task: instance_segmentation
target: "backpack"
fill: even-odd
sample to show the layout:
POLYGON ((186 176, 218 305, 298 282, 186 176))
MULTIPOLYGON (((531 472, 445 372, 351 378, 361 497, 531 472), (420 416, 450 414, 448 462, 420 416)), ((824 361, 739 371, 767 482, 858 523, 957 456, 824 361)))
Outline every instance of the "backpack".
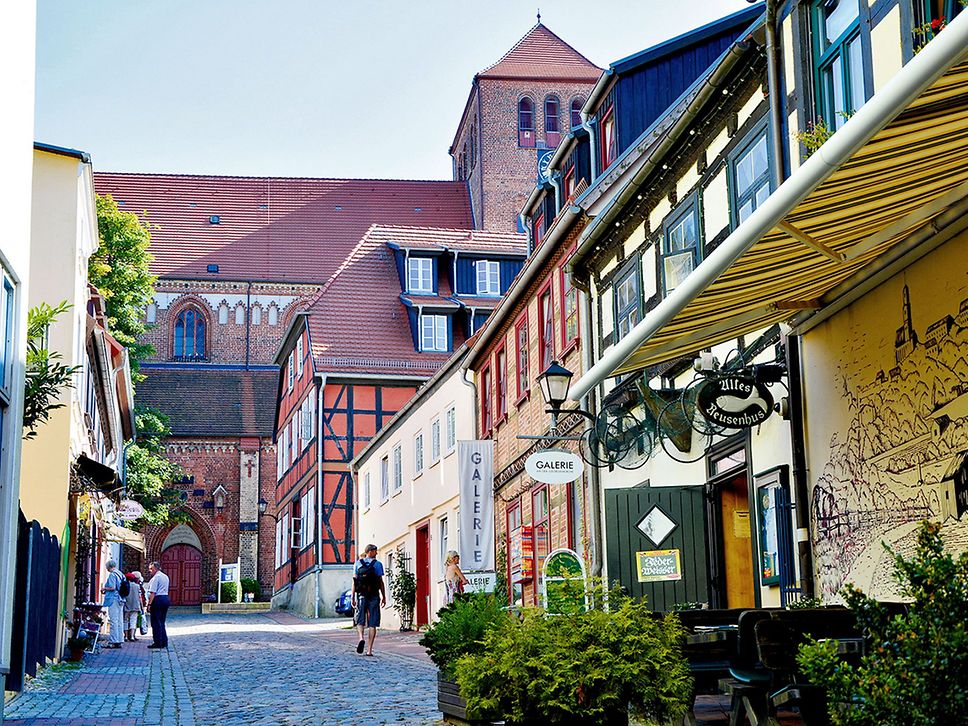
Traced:
POLYGON ((120 584, 118 587, 118 594, 122 599, 127 598, 130 592, 130 584, 127 578, 122 577, 120 584))
POLYGON ((380 577, 376 572, 376 560, 368 562, 362 557, 359 562, 359 567, 354 577, 357 593, 366 596, 372 596, 379 593, 380 581, 380 577))

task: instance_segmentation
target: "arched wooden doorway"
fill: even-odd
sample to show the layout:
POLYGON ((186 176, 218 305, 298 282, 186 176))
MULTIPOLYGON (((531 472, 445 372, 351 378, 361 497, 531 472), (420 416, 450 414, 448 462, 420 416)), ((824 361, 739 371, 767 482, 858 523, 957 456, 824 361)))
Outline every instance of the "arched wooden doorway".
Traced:
POLYGON ((172 605, 199 605, 201 601, 201 580, 200 575, 202 556, 200 549, 187 544, 176 544, 164 550, 161 557, 162 570, 170 577, 170 597, 172 605))

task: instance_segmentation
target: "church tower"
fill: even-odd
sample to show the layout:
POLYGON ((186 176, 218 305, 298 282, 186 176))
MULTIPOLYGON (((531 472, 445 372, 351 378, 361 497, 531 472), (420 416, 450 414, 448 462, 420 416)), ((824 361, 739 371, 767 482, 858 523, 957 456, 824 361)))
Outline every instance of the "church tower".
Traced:
POLYGON ((468 183, 475 227, 503 231, 523 231, 517 218, 536 181, 540 162, 551 154, 558 144, 580 120, 579 111, 603 71, 542 24, 540 20, 499 60, 474 76, 471 89, 449 152, 452 158, 454 179, 468 183))

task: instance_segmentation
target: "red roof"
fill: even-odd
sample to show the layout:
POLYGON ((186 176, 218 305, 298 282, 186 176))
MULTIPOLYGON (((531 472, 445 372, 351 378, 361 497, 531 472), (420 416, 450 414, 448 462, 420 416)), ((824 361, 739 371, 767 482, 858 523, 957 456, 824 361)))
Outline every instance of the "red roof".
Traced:
POLYGON ((298 282, 320 282, 328 279, 373 224, 426 225, 468 229, 473 225, 466 183, 445 181, 373 180, 108 173, 96 173, 95 181, 98 194, 110 193, 124 210, 145 214, 152 225, 153 274, 169 278, 250 280, 298 282), (206 271, 212 265, 219 265, 217 274, 206 271))
POLYGON ((392 245, 411 250, 432 250, 436 251, 455 250, 462 252, 477 252, 527 256, 527 238, 524 234, 479 230, 380 225, 370 230, 369 235, 392 245))
POLYGON ((506 53, 501 59, 478 74, 479 78, 532 79, 567 80, 594 82, 601 76, 602 70, 555 34, 539 22, 506 53))

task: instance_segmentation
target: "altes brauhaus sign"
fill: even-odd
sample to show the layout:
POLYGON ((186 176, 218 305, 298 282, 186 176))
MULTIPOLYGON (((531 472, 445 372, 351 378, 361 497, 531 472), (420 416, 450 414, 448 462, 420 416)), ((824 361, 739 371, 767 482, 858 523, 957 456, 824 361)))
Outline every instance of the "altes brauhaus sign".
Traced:
POLYGON ((525 463, 526 472, 538 482, 550 484, 561 484, 573 482, 582 476, 583 468, 582 458, 571 452, 551 449, 537 452, 529 456, 525 463))

